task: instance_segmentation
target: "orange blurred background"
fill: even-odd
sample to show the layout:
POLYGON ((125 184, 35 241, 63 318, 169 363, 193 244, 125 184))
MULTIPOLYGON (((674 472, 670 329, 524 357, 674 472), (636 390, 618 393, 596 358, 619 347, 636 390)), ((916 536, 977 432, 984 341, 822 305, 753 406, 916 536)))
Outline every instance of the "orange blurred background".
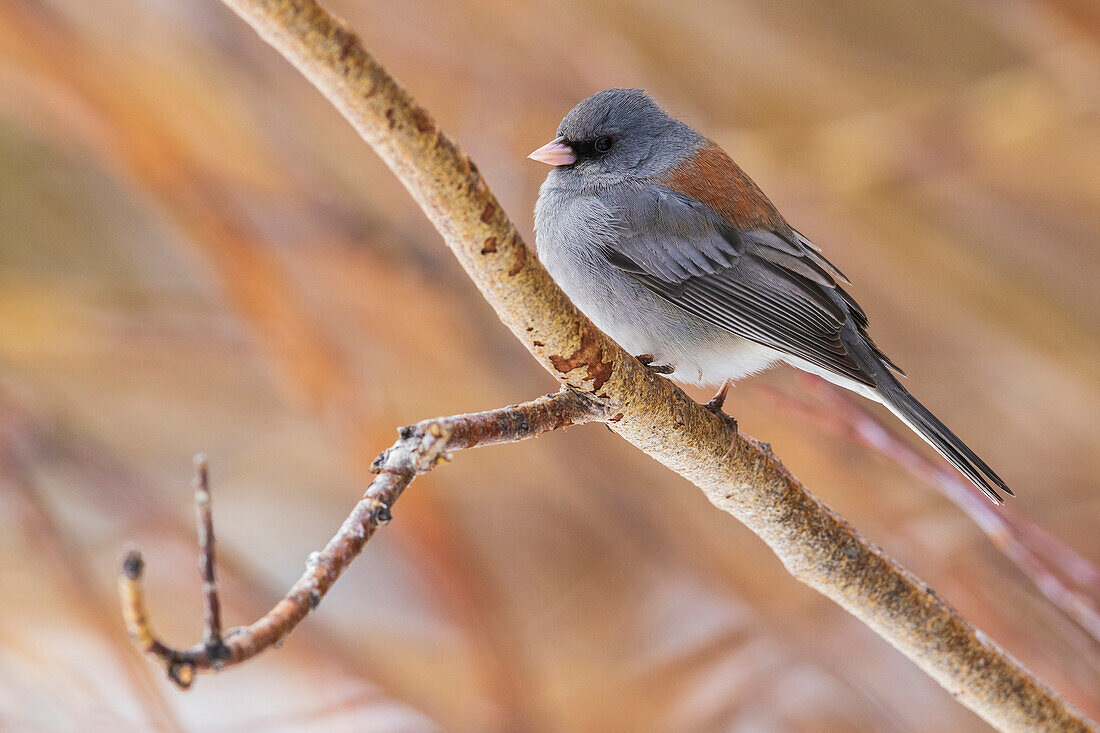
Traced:
MULTIPOLYGON (((597 425, 464 454, 412 486, 388 526, 284 647, 179 693, 127 643, 114 594, 118 558, 131 541, 145 550, 153 621, 167 641, 188 646, 200 635, 201 611, 190 490, 191 455, 210 454, 226 623, 248 623, 280 597, 337 527, 368 481, 366 468, 403 423, 518 402, 556 387, 494 316, 398 183, 315 89, 216 0, 0 0, 0 728, 7 730, 505 730, 970 731, 986 726, 851 616, 792 579, 758 540, 689 485, 597 425)), ((545 169, 522 156, 547 140, 573 103, 606 86, 639 86, 728 149, 788 217, 850 275, 880 345, 912 375, 908 386, 1016 487, 1015 509, 1100 564, 1100 246, 1100 10, 1083 0, 766 2, 334 0, 329 4, 475 160, 530 243, 530 213, 545 169)), ((976 624, 1091 715, 1100 718, 1100 642, 1065 616, 958 508, 889 459, 775 405, 771 389, 810 399, 787 369, 740 384, 728 403, 745 431, 767 441, 804 482, 976 624)))

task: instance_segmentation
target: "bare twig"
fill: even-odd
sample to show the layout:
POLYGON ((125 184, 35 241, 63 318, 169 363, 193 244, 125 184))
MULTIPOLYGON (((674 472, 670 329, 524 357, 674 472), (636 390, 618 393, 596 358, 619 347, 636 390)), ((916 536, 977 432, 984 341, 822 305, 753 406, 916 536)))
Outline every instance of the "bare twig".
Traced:
POLYGON ((130 636, 139 649, 165 666, 169 677, 184 690, 193 683, 196 672, 216 671, 245 661, 282 640, 316 606, 378 528, 391 520, 391 508, 404 489, 417 477, 449 458, 452 452, 484 445, 519 441, 551 430, 604 419, 607 411, 599 402, 565 387, 557 393, 521 404, 484 412, 427 420, 399 430, 399 439, 376 459, 373 469, 377 476, 324 549, 309 556, 305 573, 268 613, 248 626, 231 629, 222 640, 218 592, 214 580, 214 537, 205 457, 196 458, 195 501, 199 519, 200 566, 204 587, 205 614, 203 642, 188 649, 172 648, 158 639, 149 622, 142 579, 145 564, 140 552, 132 549, 125 556, 119 581, 124 616, 130 636))
POLYGON ((200 550, 199 566, 203 585, 204 609, 204 634, 203 643, 212 659, 221 659, 225 657, 226 651, 222 638, 222 628, 220 603, 216 578, 215 557, 215 536, 214 536, 208 462, 204 453, 195 458, 194 498, 197 517, 197 533, 200 550))
MULTIPOLYGON (((794 576, 836 601, 901 651, 969 707, 1000 729, 1087 730, 1090 724, 1084 716, 953 611, 930 590, 804 489, 764 444, 736 435, 732 428, 664 380, 652 374, 580 314, 531 255, 474 166, 438 128, 431 116, 365 51, 354 33, 311 0, 225 0, 334 104, 407 187, 502 320, 544 366, 562 382, 606 404, 614 431, 700 487, 714 504, 740 519, 772 548, 794 576)), ((294 590, 285 601, 300 620, 302 599, 294 590)), ((376 518, 370 509, 358 526, 363 534, 376 518)), ((138 635, 148 648, 158 644, 150 633, 138 635)), ((260 626, 255 636, 270 640, 270 626, 260 626)), ((141 595, 130 590, 124 581, 124 599, 141 595)), ((225 640, 234 649, 234 634, 225 640)))

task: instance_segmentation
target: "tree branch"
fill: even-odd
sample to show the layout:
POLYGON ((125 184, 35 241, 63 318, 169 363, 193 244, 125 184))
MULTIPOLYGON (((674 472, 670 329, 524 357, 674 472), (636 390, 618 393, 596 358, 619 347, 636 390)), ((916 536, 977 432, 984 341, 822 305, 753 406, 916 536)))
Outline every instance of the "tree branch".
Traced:
MULTIPOLYGON (((576 310, 527 249, 474 166, 438 128, 429 114, 365 51, 354 33, 311 0, 224 0, 312 82, 334 104, 407 187, 501 319, 541 363, 563 383, 605 404, 615 432, 701 488, 715 505, 737 517, 768 544, 794 576, 833 599, 909 657, 961 701, 991 723, 1004 730, 1087 730, 1090 721, 949 608, 926 586, 879 550, 801 486, 764 444, 740 436, 666 380, 656 377, 597 329, 576 310)), ((145 621, 140 601, 140 561, 123 582, 124 598, 132 600, 131 621, 145 621)), ((142 624, 132 623, 139 644, 162 659, 166 650, 142 624)), ((273 612, 286 605, 295 622, 307 613, 301 593, 294 590, 273 612)), ((373 531, 379 509, 368 507, 354 516, 358 533, 373 531)), ((248 627, 259 639, 272 644, 271 624, 248 627)), ((311 584, 332 583, 327 567, 311 584)), ((225 642, 234 649, 233 634, 225 642)))
POLYGON ((607 412, 599 402, 566 387, 559 392, 521 404, 484 412, 428 420, 400 429, 398 441, 375 459, 372 469, 377 475, 326 548, 309 556, 306 571, 288 592, 267 614, 248 626, 231 629, 222 640, 218 591, 215 581, 214 538, 206 458, 196 458, 195 498, 205 607, 203 640, 192 648, 176 649, 162 642, 152 630, 145 601, 143 581, 144 562, 139 550, 130 550, 123 560, 119 583, 124 619, 134 645, 167 668, 168 677, 185 690, 192 684, 197 671, 218 671, 245 661, 279 642, 312 610, 361 551, 378 527, 390 521, 392 504, 415 478, 450 458, 452 452, 484 445, 518 441, 552 430, 605 419, 607 412))
POLYGON ((979 489, 943 462, 933 460, 911 448, 869 411, 843 395, 825 380, 807 374, 802 381, 807 391, 818 396, 824 404, 817 405, 770 388, 764 392, 775 405, 816 421, 822 427, 844 435, 893 460, 912 475, 932 486, 967 514, 992 543, 1030 579, 1037 590, 1067 617, 1100 644, 1100 571, 1089 561, 1036 523, 1006 506, 993 506, 979 489))

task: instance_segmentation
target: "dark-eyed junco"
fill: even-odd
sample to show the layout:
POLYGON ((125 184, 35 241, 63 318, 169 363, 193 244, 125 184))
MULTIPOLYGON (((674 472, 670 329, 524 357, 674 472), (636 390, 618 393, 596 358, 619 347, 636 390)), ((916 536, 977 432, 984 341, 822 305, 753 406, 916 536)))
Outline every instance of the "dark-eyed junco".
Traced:
POLYGON ((554 166, 541 189, 535 212, 537 250, 543 264, 571 299, 595 324, 633 354, 669 368, 677 381, 723 386, 709 406, 719 410, 730 382, 782 362, 818 375, 886 406, 996 502, 1002 501, 994 486, 1012 493, 994 471, 899 383, 894 373, 904 374, 871 340, 865 313, 840 283, 849 281, 807 238, 791 227, 756 185, 719 146, 664 112, 643 90, 613 89, 597 93, 578 104, 561 122, 555 139, 528 157, 554 166))

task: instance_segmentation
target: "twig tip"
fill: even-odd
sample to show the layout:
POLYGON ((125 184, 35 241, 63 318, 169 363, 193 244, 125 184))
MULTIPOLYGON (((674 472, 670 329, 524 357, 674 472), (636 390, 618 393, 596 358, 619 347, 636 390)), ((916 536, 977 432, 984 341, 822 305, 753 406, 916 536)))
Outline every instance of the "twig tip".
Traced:
POLYGON ((198 453, 193 458, 193 464, 195 471, 195 485, 204 487, 208 485, 208 456, 204 453, 198 453))
POLYGON ((122 573, 130 580, 136 580, 140 579, 143 573, 144 565, 144 561, 140 550, 132 549, 126 553, 122 563, 122 573))

